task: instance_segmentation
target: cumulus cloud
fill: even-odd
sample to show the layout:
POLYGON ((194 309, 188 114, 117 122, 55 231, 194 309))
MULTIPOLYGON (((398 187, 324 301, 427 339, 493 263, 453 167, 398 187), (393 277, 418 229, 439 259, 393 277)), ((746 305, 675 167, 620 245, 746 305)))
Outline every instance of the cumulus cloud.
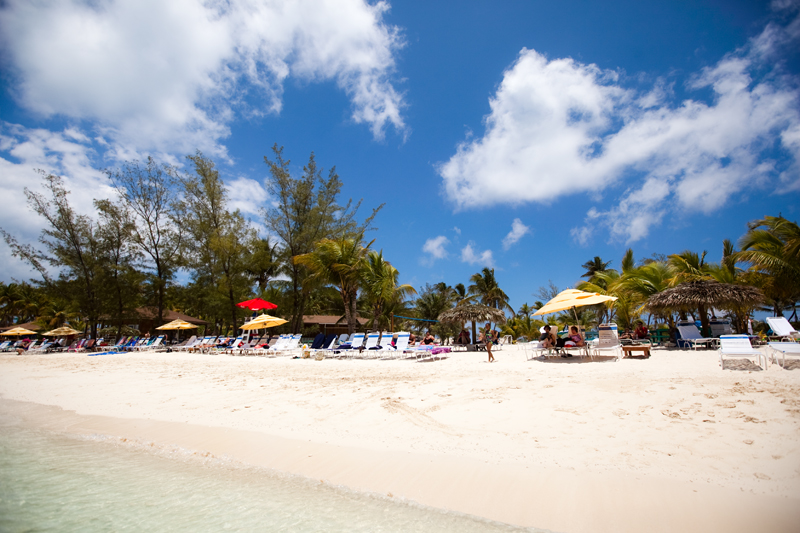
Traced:
POLYGON ((516 243, 525 235, 529 233, 530 228, 522 223, 522 222, 519 218, 515 218, 512 223, 512 230, 504 237, 502 244, 504 250, 508 250, 512 245, 516 243))
POLYGON ((475 243, 470 241, 461 251, 461 261, 472 265, 476 264, 487 267, 493 267, 494 265, 493 255, 491 250, 486 250, 482 252, 475 249, 475 243))
POLYGON ((250 218, 261 216, 261 210, 267 202, 269 196, 266 190, 259 181, 245 177, 238 177, 238 178, 227 180, 225 185, 228 199, 229 209, 233 210, 237 209, 250 218))
POLYGON ((448 255, 446 249, 447 244, 451 241, 444 236, 439 236, 427 239, 422 248, 423 251, 428 255, 422 259, 422 264, 432 265, 437 260, 446 258, 448 255))
MULTIPOLYGON (((691 99, 672 104, 672 88, 662 79, 650 89, 641 92, 624 86, 617 73, 568 59, 549 59, 535 51, 523 49, 515 63, 506 71, 495 96, 491 98, 484 136, 460 143, 451 159, 438 167, 447 194, 458 209, 529 202, 551 202, 554 198, 581 193, 602 193, 621 183, 628 187, 615 206, 588 216, 608 225, 612 234, 629 242, 646 236, 649 228, 660 223, 663 213, 651 208, 656 205, 709 213, 725 205, 734 196, 752 185, 779 178, 784 188, 797 187, 800 179, 796 162, 800 159, 800 108, 796 79, 782 74, 770 59, 792 38, 788 29, 770 25, 744 49, 732 53, 691 78, 686 89, 712 95, 709 102, 691 99), (652 198, 661 193, 660 204, 652 198)), ((589 237, 579 227, 573 235, 579 242, 589 237)))
POLYGON ((403 44, 397 29, 382 20, 389 7, 386 2, 369 3, 365 0, 299 0, 291 2, 248 0, 209 3, 201 0, 112 0, 92 3, 81 0, 44 1, 8 0, 0 10, 0 35, 17 87, 15 95, 21 105, 44 116, 64 116, 96 123, 99 134, 122 159, 143 151, 189 153, 197 148, 219 156, 226 152, 219 142, 230 134, 228 125, 237 111, 252 114, 280 112, 284 82, 291 77, 304 82, 332 81, 351 98, 353 121, 368 125, 376 138, 382 138, 388 125, 404 133, 403 99, 393 86, 394 54, 403 44))
MULTIPOLYGON (((37 169, 63 176, 66 189, 72 192, 69 198, 71 206, 82 214, 94 215, 93 198, 112 198, 116 194, 104 174, 93 167, 92 160, 94 150, 91 139, 76 129, 70 127, 58 133, 42 129, 27 129, 19 125, 0 123, 0 196, 3 200, 3 208, 0 212, 0 227, 22 242, 36 242, 44 222, 30 213, 24 193, 25 188, 37 192, 44 192, 41 177, 37 169)), ((4 241, 0 240, 0 271, 4 274, 2 279, 6 281, 11 278, 27 279, 31 274, 27 267, 11 255, 4 241)))

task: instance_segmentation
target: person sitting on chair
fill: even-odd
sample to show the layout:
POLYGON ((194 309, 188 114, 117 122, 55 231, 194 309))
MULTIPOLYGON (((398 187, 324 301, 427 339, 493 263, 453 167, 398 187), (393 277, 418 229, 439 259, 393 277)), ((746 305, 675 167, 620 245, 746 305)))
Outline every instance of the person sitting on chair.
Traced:
MULTIPOLYGON (((557 344, 557 348, 574 347, 580 347, 584 346, 583 339, 578 330, 577 326, 570 326, 570 333, 568 337, 562 339, 558 339, 557 344)), ((561 356, 564 357, 572 357, 571 353, 561 356)))
POLYGON ((637 321, 637 326, 634 332, 634 339, 649 339, 649 333, 647 328, 642 320, 637 321))
POLYGON ((467 345, 471 343, 470 340, 470 335, 468 331, 466 329, 462 329, 458 337, 455 342, 455 344, 460 345, 467 345))
POLYGON ((544 325, 544 333, 542 333, 539 340, 542 348, 550 348, 555 347, 556 343, 556 337, 551 331, 551 327, 548 325, 544 325))
POLYGON ((431 345, 435 344, 435 339, 430 331, 428 331, 421 343, 427 345, 431 345))

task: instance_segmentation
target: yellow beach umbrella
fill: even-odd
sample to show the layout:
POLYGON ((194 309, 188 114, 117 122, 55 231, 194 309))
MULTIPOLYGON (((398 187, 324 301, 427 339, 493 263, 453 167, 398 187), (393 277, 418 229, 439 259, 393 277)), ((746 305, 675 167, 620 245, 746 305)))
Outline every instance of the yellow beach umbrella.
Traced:
POLYGON ((198 326, 179 319, 176 319, 155 329, 160 330, 176 330, 191 329, 199 327, 198 326))
POLYGON ((617 297, 582 291, 575 289, 569 289, 561 292, 533 314, 534 316, 539 315, 543 315, 578 307, 603 303, 617 300, 617 297))
POLYGON ((19 336, 26 335, 36 335, 36 332, 20 327, 17 327, 1 333, 0 335, 19 336))
POLYGON ((265 314, 262 314, 239 328, 247 331, 250 330, 263 329, 272 327, 287 323, 288 321, 280 318, 265 314))
POLYGON ((47 332, 42 334, 44 336, 64 336, 77 335, 82 333, 68 326, 64 326, 47 332))

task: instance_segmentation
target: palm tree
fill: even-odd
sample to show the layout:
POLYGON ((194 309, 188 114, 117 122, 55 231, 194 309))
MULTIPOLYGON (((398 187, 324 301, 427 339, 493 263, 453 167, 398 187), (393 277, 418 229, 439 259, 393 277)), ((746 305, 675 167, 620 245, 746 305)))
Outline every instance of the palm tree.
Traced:
POLYGON ((605 262, 598 256, 596 256, 591 260, 586 262, 581 266, 587 271, 580 276, 583 278, 591 279, 596 273, 605 271, 611 263, 611 261, 605 262))
POLYGON ((517 312, 517 316, 523 317, 525 316, 529 316, 538 308, 533 308, 526 303, 524 303, 517 312))
POLYGON ((485 267, 481 272, 475 274, 470 277, 471 284, 468 289, 468 294, 474 296, 483 304, 496 309, 507 310, 514 314, 513 308, 508 303, 509 298, 502 290, 499 286, 495 277, 495 270, 485 267))
MULTIPOLYGON (((707 280, 711 279, 711 272, 714 267, 713 264, 706 263, 705 258, 707 254, 705 250, 700 254, 687 250, 679 254, 673 254, 668 257, 668 263, 673 272, 673 276, 670 281, 671 286, 675 286, 686 282, 707 280)), ((710 328, 706 306, 704 305, 698 307, 698 317, 701 322, 702 335, 710 335, 710 328)), ((682 318, 685 314, 681 312, 682 318)))
POLYGON ((673 254, 668 257, 668 263, 673 272, 672 287, 684 282, 704 280, 710 279, 710 265, 704 261, 708 251, 704 251, 700 254, 687 250, 679 254, 673 254))
MULTIPOLYGON (((416 313, 419 318, 431 321, 437 321, 440 314, 446 310, 452 308, 456 301, 455 291, 444 283, 439 283, 433 286, 426 285, 421 292, 415 303, 416 313)), ((445 323, 431 322, 430 329, 444 339, 450 336, 454 333, 452 326, 445 323)))
MULTIPOLYGON (((591 280, 580 282, 575 286, 579 290, 614 296, 620 298, 621 294, 618 286, 618 282, 621 276, 617 270, 613 269, 608 269, 594 274, 591 280)), ((613 310, 620 303, 618 299, 616 302, 611 302, 595 306, 599 323, 604 323, 611 320, 614 314, 613 310)))
POLYGON ((748 223, 749 231, 738 241, 742 251, 731 254, 734 260, 750 264, 750 271, 757 275, 759 285, 772 304, 775 316, 782 316, 785 308, 795 305, 800 296, 800 226, 782 217, 767 217, 748 223))
POLYGON ((365 246, 361 245, 361 235, 359 238, 343 237, 336 239, 324 239, 316 243, 313 252, 296 256, 293 259, 296 264, 302 265, 309 269, 311 281, 334 284, 339 291, 344 305, 345 315, 348 325, 348 330, 351 334, 357 329, 357 302, 358 292, 369 249, 373 241, 365 246))
MULTIPOLYGON (((496 309, 507 310, 513 314, 515 312, 508 302, 509 298, 506 294, 499 286, 495 277, 495 270, 486 267, 479 273, 473 274, 470 278, 471 284, 468 288, 468 294, 483 304, 496 309)), ((473 338, 476 339, 477 330, 475 322, 473 322, 472 330, 473 338)))
MULTIPOLYGON (((632 302, 637 306, 636 311, 637 315, 644 311, 644 305, 651 296, 669 288, 674 274, 666 262, 656 261, 650 261, 623 274, 617 284, 619 290, 631 295, 632 302)), ((674 326, 674 321, 671 313, 665 316, 670 326, 674 326)))
POLYGON ((415 289, 408 284, 398 285, 397 281, 399 274, 396 268, 384 259, 382 252, 372 251, 368 253, 362 275, 362 283, 367 300, 373 312, 372 327, 379 327, 379 322, 387 302, 394 300, 403 300, 408 296, 416 293, 415 289))

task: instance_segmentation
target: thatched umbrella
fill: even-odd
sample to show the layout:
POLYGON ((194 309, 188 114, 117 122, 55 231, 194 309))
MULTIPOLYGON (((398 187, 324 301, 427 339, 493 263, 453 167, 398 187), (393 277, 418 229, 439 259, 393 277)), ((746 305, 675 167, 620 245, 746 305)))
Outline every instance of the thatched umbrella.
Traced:
POLYGON ((497 323, 506 323, 506 316, 502 311, 485 305, 477 304, 463 304, 447 310, 440 314, 437 319, 441 322, 457 322, 461 324, 471 321, 473 322, 472 341, 476 342, 476 322, 481 321, 487 321, 497 323))
POLYGON ((709 280, 703 280, 684 283, 651 296, 648 300, 646 305, 649 311, 691 311, 698 310, 704 335, 709 332, 709 325, 707 311, 709 307, 724 309, 729 309, 737 307, 754 307, 764 301, 764 295, 760 290, 752 286, 722 283, 709 280))

